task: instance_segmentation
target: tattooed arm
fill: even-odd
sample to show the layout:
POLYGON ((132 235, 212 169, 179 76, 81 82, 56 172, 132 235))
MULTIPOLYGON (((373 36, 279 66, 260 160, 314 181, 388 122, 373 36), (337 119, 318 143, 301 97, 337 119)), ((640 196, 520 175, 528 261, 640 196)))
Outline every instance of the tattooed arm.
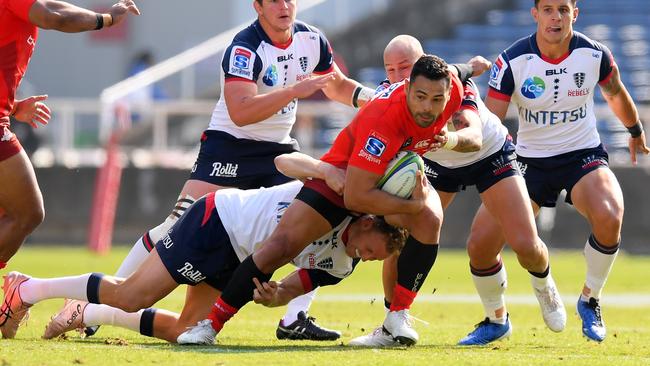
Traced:
POLYGON ((459 152, 472 152, 479 151, 482 146, 482 124, 478 113, 472 109, 463 109, 458 111, 452 116, 451 121, 456 131, 448 131, 444 128, 435 138, 438 142, 432 145, 432 150, 436 150, 440 148, 444 148, 459 152))
POLYGON ((624 125, 629 130, 633 131, 636 125, 641 129, 641 134, 636 137, 630 137, 628 145, 632 162, 636 165, 636 153, 641 152, 647 155, 650 153, 650 149, 646 145, 646 139, 645 134, 642 130, 643 125, 640 125, 639 115, 635 105, 631 97, 620 78, 618 67, 614 67, 608 81, 601 85, 601 90, 606 101, 613 112, 624 125))

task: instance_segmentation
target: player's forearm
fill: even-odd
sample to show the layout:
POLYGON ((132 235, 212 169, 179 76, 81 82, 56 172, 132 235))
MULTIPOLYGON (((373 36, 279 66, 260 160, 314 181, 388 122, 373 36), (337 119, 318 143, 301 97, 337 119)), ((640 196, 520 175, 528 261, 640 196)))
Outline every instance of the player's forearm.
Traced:
POLYGON ((283 154, 275 158, 274 161, 276 167, 280 172, 286 176, 297 179, 302 180, 309 178, 313 178, 324 179, 324 172, 321 166, 324 163, 305 154, 296 152, 288 154, 283 154))
POLYGON ((623 86, 620 91, 614 95, 608 95, 604 92, 603 94, 611 110, 626 127, 633 127, 639 120, 639 115, 636 107, 630 95, 626 89, 623 86))
MULTIPOLYGON (((44 7, 30 12, 30 20, 39 27, 45 29, 51 29, 63 32, 74 33, 95 30, 98 26, 98 22, 97 13, 62 1, 49 0, 35 5, 44 7)), ((112 22, 112 17, 108 14, 101 14, 101 24, 104 27, 110 26, 112 22)))
POLYGON ((463 152, 463 153, 479 151, 482 147, 482 133, 480 129, 474 128, 466 128, 459 131, 453 132, 449 132, 449 134, 456 134, 457 138, 457 142, 455 146, 451 150, 458 152, 463 152))
POLYGON ((365 191, 361 191, 347 183, 344 192, 344 200, 346 208, 352 211, 368 214, 384 216, 384 215, 403 214, 411 214, 419 212, 423 208, 423 203, 419 201, 403 199, 375 188, 365 191))
POLYGON ((241 127, 263 121, 269 118, 280 111, 284 108, 296 108, 290 105, 294 103, 295 95, 291 88, 284 88, 270 93, 243 97, 238 100, 226 100, 229 114, 231 119, 236 125, 241 127))

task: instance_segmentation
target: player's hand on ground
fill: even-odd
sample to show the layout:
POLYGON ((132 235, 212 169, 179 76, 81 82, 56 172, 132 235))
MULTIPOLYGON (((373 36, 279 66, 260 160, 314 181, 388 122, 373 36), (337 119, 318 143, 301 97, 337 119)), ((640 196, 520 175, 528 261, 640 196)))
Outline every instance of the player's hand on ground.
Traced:
POLYGON ((140 15, 140 12, 133 0, 121 0, 113 5, 108 12, 112 17, 113 22, 110 26, 118 24, 126 18, 129 13, 136 15, 140 15))
POLYGON ((16 120, 29 124, 34 128, 38 128, 38 124, 47 125, 51 117, 51 112, 47 105, 43 103, 48 97, 47 95, 40 95, 38 96, 32 96, 15 102, 15 108, 13 116, 16 120))
POLYGON ((335 74, 334 72, 326 74, 317 76, 313 76, 300 82, 293 85, 292 87, 295 98, 306 98, 310 96, 317 91, 322 89, 327 86, 327 84, 335 79, 335 74))
POLYGON ((326 184, 334 191, 339 195, 343 195, 345 184, 345 177, 346 173, 345 170, 337 168, 330 164, 325 163, 323 167, 325 173, 324 175, 326 184))
POLYGON ((267 306, 274 305, 278 288, 278 282, 272 281, 261 283, 257 278, 253 278, 253 281, 256 287, 253 294, 253 299, 255 303, 260 304, 267 306))
POLYGON ((483 56, 478 55, 471 58, 468 62, 468 63, 472 68, 473 73, 472 76, 475 77, 479 76, 489 69, 490 69, 491 65, 492 65, 490 61, 484 58, 483 56))
POLYGON ((637 153, 642 153, 646 155, 650 154, 650 150, 646 144, 645 131, 640 136, 636 138, 630 137, 628 143, 630 154, 632 164, 635 165, 637 164, 637 153))

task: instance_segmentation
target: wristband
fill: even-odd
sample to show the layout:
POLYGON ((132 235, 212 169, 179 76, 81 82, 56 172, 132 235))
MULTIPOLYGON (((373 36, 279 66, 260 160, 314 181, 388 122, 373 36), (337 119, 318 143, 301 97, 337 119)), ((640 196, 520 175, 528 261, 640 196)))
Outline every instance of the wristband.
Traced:
POLYGON ((96 13, 96 26, 94 30, 99 30, 103 28, 104 26, 104 22, 103 15, 99 13, 96 13))
POLYGON ((459 79, 464 83, 465 83, 471 78, 473 74, 473 70, 471 66, 468 64, 453 64, 451 65, 457 69, 459 79))
POLYGON ((448 150, 452 150, 457 146, 459 141, 458 134, 454 132, 447 132, 447 141, 443 146, 443 148, 448 150))
POLYGON ((632 138, 636 138, 640 136, 643 132, 643 127, 641 122, 639 121, 637 121, 635 125, 631 127, 626 127, 632 138))
POLYGON ((352 99, 352 104, 355 108, 359 108, 358 101, 362 101, 367 102, 371 100, 374 96, 376 91, 368 87, 358 86, 354 91, 352 99))

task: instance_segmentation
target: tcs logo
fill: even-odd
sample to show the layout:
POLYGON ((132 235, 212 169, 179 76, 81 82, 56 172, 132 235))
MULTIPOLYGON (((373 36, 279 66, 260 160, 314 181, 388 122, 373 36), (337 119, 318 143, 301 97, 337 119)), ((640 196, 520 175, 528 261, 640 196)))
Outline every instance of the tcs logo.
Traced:
POLYGON ((544 81, 540 78, 535 76, 530 78, 525 81, 521 88, 522 95, 529 99, 535 99, 539 97, 544 93, 545 89, 545 85, 544 81))

